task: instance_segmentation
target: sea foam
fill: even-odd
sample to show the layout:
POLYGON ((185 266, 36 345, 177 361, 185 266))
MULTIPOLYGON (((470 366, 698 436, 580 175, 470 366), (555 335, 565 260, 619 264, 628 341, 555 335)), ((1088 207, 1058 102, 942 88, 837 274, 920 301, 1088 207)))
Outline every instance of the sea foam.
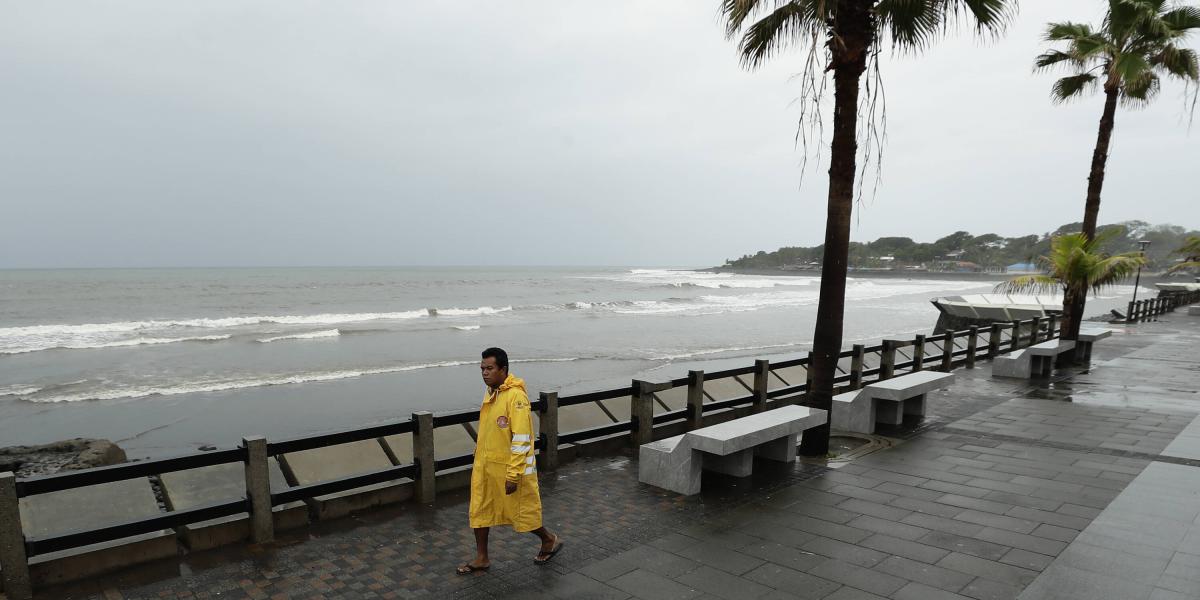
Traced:
MULTIPOLYGON (((365 376, 407 372, 479 364, 473 361, 447 361, 374 368, 308 372, 291 374, 277 374, 237 379, 201 379, 160 386, 130 386, 93 390, 64 394, 40 394, 36 392, 21 395, 22 399, 37 403, 53 403, 91 401, 131 400, 155 396, 170 396, 194 393, 210 393, 271 386, 315 383, 351 379, 365 376)), ((580 360, 574 357, 557 358, 512 359, 511 363, 568 362, 580 360)))
POLYGON ((341 332, 337 329, 332 329, 313 332, 276 336, 256 340, 261 343, 267 343, 286 340, 303 340, 318 339, 338 337, 341 332))
MULTIPOLYGON (((41 325, 0 328, 0 354, 16 354, 54 349, 92 349, 170 343, 180 341, 210 341, 230 338, 232 334, 182 337, 177 335, 189 330, 202 329, 212 330, 252 328, 259 325, 278 325, 325 326, 376 321, 399 321, 435 317, 482 316, 493 315, 514 310, 511 306, 497 308, 483 306, 476 308, 427 309, 391 312, 344 313, 327 313, 308 315, 280 315, 133 321, 101 323, 41 325)), ((323 329, 324 336, 333 336, 323 329)))

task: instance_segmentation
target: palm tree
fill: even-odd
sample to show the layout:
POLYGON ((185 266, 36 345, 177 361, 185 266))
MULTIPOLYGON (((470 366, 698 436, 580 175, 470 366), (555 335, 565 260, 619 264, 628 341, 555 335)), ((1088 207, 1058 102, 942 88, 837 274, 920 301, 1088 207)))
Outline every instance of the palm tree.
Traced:
MULTIPOLYGON (((1089 175, 1082 232, 1089 240, 1095 237, 1103 183, 1118 101, 1131 108, 1147 106, 1161 89, 1161 76, 1175 77, 1190 83, 1200 82, 1200 68, 1196 52, 1178 45, 1194 29, 1200 28, 1200 8, 1157 0, 1109 0, 1109 9, 1101 27, 1095 30, 1088 24, 1065 22, 1048 24, 1045 37, 1047 41, 1064 44, 1063 49, 1052 49, 1036 57, 1036 69, 1043 70, 1064 67, 1072 73, 1053 83, 1051 95, 1055 102, 1074 100, 1098 88, 1104 91, 1105 101, 1089 175)), ((1076 340, 1086 300, 1083 296, 1064 297, 1064 302, 1074 302, 1075 306, 1063 309, 1071 318, 1063 318, 1061 334, 1064 339, 1076 340)))
MULTIPOLYGON (((804 100, 814 102, 824 95, 826 73, 833 72, 834 107, 827 202, 827 215, 820 294, 814 334, 812 388, 809 392, 809 404, 830 410, 838 355, 841 350, 851 215, 857 169, 860 81, 870 65, 878 66, 877 57, 887 38, 898 51, 921 51, 958 19, 972 19, 980 32, 997 32, 1006 25, 1016 6, 1016 0, 722 0, 720 11, 725 20, 727 36, 740 38, 739 51, 744 65, 753 69, 780 51, 794 45, 809 50, 802 86, 804 100)), ((806 455, 822 455, 828 452, 829 425, 805 434, 800 450, 806 455)))
MULTIPOLYGON (((1090 290, 1094 293, 1128 278, 1141 266, 1146 264, 1146 259, 1140 251, 1109 256, 1099 251, 1100 247, 1119 231, 1111 228, 1090 239, 1082 233, 1068 234, 1056 237, 1052 241, 1050 253, 1038 260, 1047 273, 1017 277, 995 286, 996 293, 1050 293, 1061 291, 1065 298, 1085 297, 1090 290)), ((1071 310, 1072 304, 1064 300, 1064 320, 1070 318, 1066 311, 1071 310)))
POLYGON ((1171 267, 1168 271, 1169 273, 1192 268, 1200 268, 1200 236, 1189 236, 1181 247, 1175 250, 1173 253, 1184 257, 1182 262, 1171 267))

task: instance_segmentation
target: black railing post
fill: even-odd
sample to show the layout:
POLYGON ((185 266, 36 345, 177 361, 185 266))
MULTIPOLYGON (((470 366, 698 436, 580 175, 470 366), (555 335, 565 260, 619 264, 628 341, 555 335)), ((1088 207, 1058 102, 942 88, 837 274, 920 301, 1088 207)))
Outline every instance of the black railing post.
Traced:
POLYGON ((855 344, 853 347, 853 352, 851 360, 851 366, 849 384, 849 390, 857 390, 862 387, 863 371, 865 352, 865 346, 861 344, 855 344))
POLYGON ((881 381, 889 379, 893 377, 895 365, 896 345, 896 341, 886 339, 882 341, 883 348, 881 352, 881 357, 879 379, 881 381))
POLYGON ((921 334, 916 334, 914 341, 914 348, 911 372, 917 372, 922 371, 925 354, 925 335, 921 334))
POLYGON ((1011 338, 1010 351, 1016 351, 1020 346, 1020 340, 1021 320, 1012 320, 1012 333, 1011 338))
POLYGON ((689 430, 700 429, 703 425, 704 370, 689 370, 688 375, 687 404, 689 411, 688 418, 689 430))
POLYGON ((974 367, 976 359, 978 340, 978 326, 972 325, 969 329, 969 336, 967 346, 966 366, 969 368, 974 367))
POLYGON ((1041 317, 1035 317, 1032 318, 1031 330, 1029 342, 1028 346, 1036 345, 1039 340, 1041 317))
POLYGON ((557 392, 541 392, 539 395, 540 399, 541 411, 539 415, 539 436, 543 447, 538 451, 539 469, 545 471, 550 471, 556 469, 558 465, 559 409, 557 392))
POLYGON ((412 413, 412 420, 415 426, 412 436, 414 461, 417 470, 416 485, 416 500, 421 503, 432 503, 436 496, 436 473, 433 414, 427 410, 412 413))
POLYGON ((649 381, 633 380, 630 408, 632 425, 631 437, 632 447, 636 450, 642 445, 653 441, 653 406, 652 385, 649 381))
POLYGON ((1001 342, 1002 331, 1000 323, 993 323, 990 327, 989 339, 987 353, 987 357, 990 359, 998 355, 1001 342))
POLYGON ((261 544, 272 542, 274 538, 274 523, 272 507, 267 445, 266 437, 261 436, 248 436, 241 439, 245 454, 244 472, 247 497, 250 504, 251 535, 254 543, 261 544))
POLYGON ((941 371, 949 373, 953 370, 953 353, 955 346, 954 342, 955 332, 950 331, 945 334, 945 337, 943 348, 941 366, 941 371))
POLYGON ((768 392, 770 372, 770 365, 769 360, 761 359, 755 360, 755 367, 753 385, 754 394, 753 407, 752 411, 755 413, 765 411, 768 392))

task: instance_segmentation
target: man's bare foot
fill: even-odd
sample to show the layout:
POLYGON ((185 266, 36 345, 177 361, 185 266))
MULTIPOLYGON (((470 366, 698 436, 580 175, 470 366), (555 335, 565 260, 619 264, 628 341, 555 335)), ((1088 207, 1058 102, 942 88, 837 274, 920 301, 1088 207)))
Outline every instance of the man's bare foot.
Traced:
POLYGON ((541 546, 540 551, 533 561, 537 564, 546 564, 555 555, 560 551, 564 544, 557 534, 552 534, 552 538, 547 542, 543 542, 541 546))
POLYGON ((477 572, 484 572, 490 569, 490 562, 485 562, 476 560, 463 564, 456 569, 456 573, 460 575, 465 575, 477 572))

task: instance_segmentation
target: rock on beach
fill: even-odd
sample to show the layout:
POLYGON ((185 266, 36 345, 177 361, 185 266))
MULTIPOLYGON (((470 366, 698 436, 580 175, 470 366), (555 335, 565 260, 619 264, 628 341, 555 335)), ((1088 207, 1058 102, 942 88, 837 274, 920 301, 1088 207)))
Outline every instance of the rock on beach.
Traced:
POLYGON ((125 451, 109 440, 99 439, 76 438, 38 446, 15 446, 0 448, 0 472, 11 471, 21 478, 122 463, 127 461, 125 451))

